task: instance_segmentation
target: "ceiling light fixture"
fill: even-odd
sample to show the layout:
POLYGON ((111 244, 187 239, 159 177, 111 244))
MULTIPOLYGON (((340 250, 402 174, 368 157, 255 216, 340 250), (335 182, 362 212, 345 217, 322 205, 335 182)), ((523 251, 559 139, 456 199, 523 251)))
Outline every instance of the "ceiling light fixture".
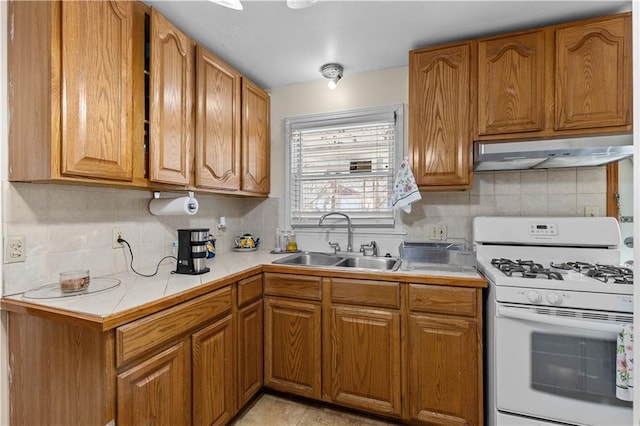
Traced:
POLYGON ((320 70, 323 76, 324 77, 331 80, 328 83, 328 87, 331 89, 335 89, 339 81, 343 76, 343 66, 339 64, 335 63, 329 63, 322 66, 320 70))
POLYGON ((243 7, 240 1, 241 0, 208 0, 214 3, 218 4, 222 6, 236 10, 243 10, 243 7))
POLYGON ((319 0, 287 0, 287 6, 292 9, 301 9, 309 7, 316 3, 319 0))

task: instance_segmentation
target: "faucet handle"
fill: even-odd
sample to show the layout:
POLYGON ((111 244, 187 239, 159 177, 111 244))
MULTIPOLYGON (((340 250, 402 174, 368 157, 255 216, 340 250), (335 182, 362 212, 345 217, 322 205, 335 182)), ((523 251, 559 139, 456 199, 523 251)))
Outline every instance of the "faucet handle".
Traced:
POLYGON ((339 243, 335 242, 333 242, 329 241, 328 243, 333 250, 334 250, 334 254, 337 254, 338 251, 340 251, 340 247, 339 243))

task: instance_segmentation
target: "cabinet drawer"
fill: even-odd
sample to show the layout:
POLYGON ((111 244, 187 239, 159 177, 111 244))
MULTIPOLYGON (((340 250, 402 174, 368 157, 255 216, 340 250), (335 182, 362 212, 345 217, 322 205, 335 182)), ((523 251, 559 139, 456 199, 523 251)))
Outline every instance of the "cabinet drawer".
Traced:
POLYGON ((264 280, 265 288, 265 294, 277 296, 290 297, 313 300, 321 300, 322 291, 321 290, 321 277, 315 277, 290 274, 267 273, 264 280))
POLYGON ((232 300, 230 287, 226 287, 215 292, 202 296, 120 327, 116 328, 116 361, 118 367, 159 345, 208 322, 218 316, 231 311, 232 300))
POLYGON ((331 284, 331 302, 336 303, 350 304, 399 309, 400 307, 400 287, 398 282, 384 282, 367 280, 349 279, 329 278, 327 279, 331 284))
POLYGON ((410 284, 410 310, 415 311, 476 316, 478 312, 476 300, 478 290, 471 288, 451 287, 441 286, 410 284))
POLYGON ((262 287, 262 274, 261 274, 239 281, 237 285, 237 302, 239 308, 262 297, 263 288, 262 287))

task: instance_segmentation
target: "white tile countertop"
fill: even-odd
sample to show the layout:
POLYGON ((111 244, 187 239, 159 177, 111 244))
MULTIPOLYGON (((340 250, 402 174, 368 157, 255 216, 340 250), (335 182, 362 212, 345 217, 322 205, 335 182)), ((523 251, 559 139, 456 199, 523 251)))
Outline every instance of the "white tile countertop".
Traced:
MULTIPOLYGON (((198 275, 173 274, 175 266, 171 264, 161 265, 157 274, 153 277, 142 277, 130 271, 97 278, 114 278, 120 280, 120 285, 101 292, 46 299, 25 298, 23 293, 3 297, 3 309, 14 310, 14 303, 25 309, 41 309, 58 312, 62 311, 77 314, 85 319, 90 318, 99 322, 107 318, 142 309, 156 303, 178 299, 176 303, 189 298, 189 293, 197 293, 198 287, 205 287, 258 267, 263 267, 267 273, 270 265, 278 272, 282 272, 284 267, 294 273, 302 270, 295 266, 271 265, 272 262, 291 254, 273 254, 266 250, 259 250, 251 252, 231 252, 217 255, 206 263, 211 272, 198 275)), ((405 265, 395 272, 376 273, 385 276, 387 280, 396 278, 400 281, 432 281, 445 280, 442 282, 461 280, 474 282, 478 281, 477 287, 483 287, 483 277, 473 269, 463 269, 446 265, 412 265, 405 265)), ((327 274, 336 268, 303 267, 305 273, 327 274)), ((347 271, 355 277, 364 271, 347 271)), ((366 278, 371 279, 371 271, 365 271, 366 278)), ((340 268, 342 276, 345 268, 340 268)))

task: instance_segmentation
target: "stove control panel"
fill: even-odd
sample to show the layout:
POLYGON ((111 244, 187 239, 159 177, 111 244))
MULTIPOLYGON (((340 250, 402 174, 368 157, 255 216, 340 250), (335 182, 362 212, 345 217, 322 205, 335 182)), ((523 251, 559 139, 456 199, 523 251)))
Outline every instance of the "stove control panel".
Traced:
POLYGON ((554 236, 558 235, 557 225, 553 223, 529 223, 529 235, 534 236, 554 236))
POLYGON ((516 303, 520 304, 553 307, 575 308, 580 309, 593 309, 609 311, 628 312, 633 312, 633 295, 614 294, 606 293, 596 293, 580 291, 546 289, 499 286, 494 288, 496 301, 500 303, 516 303))

